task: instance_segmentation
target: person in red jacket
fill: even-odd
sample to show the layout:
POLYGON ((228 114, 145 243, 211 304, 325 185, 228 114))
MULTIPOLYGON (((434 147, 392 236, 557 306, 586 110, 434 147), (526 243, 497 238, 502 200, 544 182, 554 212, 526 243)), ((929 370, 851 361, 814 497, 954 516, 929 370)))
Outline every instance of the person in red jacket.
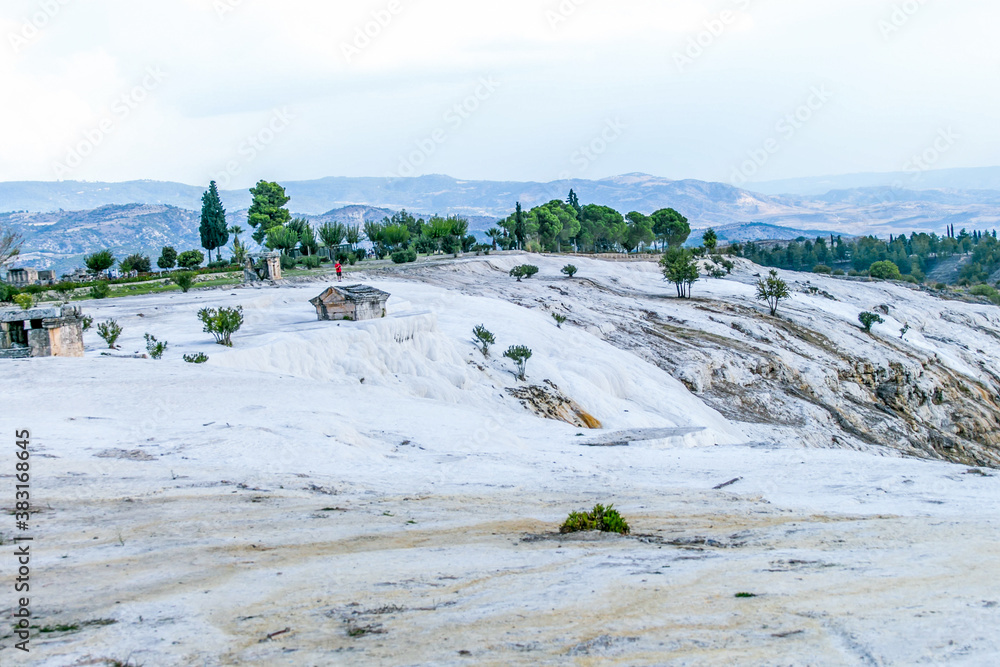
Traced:
POLYGON ((338 279, 338 282, 342 281, 342 266, 341 264, 338 260, 335 264, 335 268, 338 279))

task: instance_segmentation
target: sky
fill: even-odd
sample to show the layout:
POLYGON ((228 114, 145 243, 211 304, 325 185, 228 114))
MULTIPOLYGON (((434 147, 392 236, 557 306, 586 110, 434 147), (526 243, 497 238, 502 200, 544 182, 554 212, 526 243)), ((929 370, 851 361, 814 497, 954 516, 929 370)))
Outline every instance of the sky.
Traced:
POLYGON ((977 0, 947 3, 942 0, 503 0, 354 0, 346 3, 315 0, 6 0, 0 10, 0 74, 5 99, 0 108, 0 180, 115 180, 156 179, 200 185, 214 179, 224 188, 248 187, 261 179, 283 181, 339 176, 410 176, 441 173, 464 179, 551 181, 564 178, 601 178, 631 172, 741 184, 764 180, 861 172, 1000 165, 1000 126, 994 114, 1000 100, 1000 51, 993 28, 1000 22, 1000 3, 977 0))

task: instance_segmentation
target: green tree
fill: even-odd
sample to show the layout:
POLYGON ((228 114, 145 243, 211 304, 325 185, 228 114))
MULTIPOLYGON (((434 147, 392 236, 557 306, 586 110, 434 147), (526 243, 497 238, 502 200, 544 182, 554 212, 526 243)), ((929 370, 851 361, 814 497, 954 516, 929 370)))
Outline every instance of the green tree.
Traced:
POLYGON ((578 271, 577 267, 571 264, 568 264, 562 268, 561 272, 569 278, 573 278, 578 271))
POLYGON ((758 280, 756 287, 756 299, 767 302, 772 316, 776 315, 780 301, 789 299, 791 296, 788 286, 778 275, 777 271, 772 269, 767 278, 758 280))
POLYGON ((167 270, 174 268, 176 265, 178 254, 176 250, 171 246, 164 246, 161 251, 161 254, 157 261, 157 265, 160 269, 167 270))
POLYGON ((248 222, 254 230, 253 238, 257 243, 262 244, 270 229, 286 225, 291 220, 291 215, 284 207, 290 200, 283 187, 276 183, 260 180, 250 192, 254 198, 248 213, 248 222))
POLYGON ((691 232, 690 226, 687 219, 673 208, 665 208, 655 212, 650 216, 653 220, 653 231, 657 238, 670 247, 680 247, 685 243, 691 232))
POLYGON ((516 346, 510 346, 503 356, 513 361, 517 367, 517 371, 516 375, 519 380, 525 380, 526 363, 532 357, 532 352, 528 347, 521 345, 516 346))
POLYGON ((671 247, 661 259, 660 264, 665 279, 676 286, 678 298, 691 298, 691 286, 699 279, 699 272, 697 264, 691 251, 678 247, 671 247))
MULTIPOLYGON (((326 222, 319 229, 319 236, 324 245, 333 252, 343 241, 347 233, 347 229, 344 224, 337 222, 326 222)), ((368 224, 378 225, 378 223, 365 223, 368 224)), ((375 243, 376 239, 371 241, 375 243)))
POLYGON ((84 257, 84 262, 87 268, 93 273, 100 273, 112 267, 116 261, 113 252, 109 250, 101 250, 84 257))
POLYGON ((299 233, 299 240, 300 246, 304 255, 309 256, 317 254, 319 250, 319 243, 312 227, 309 222, 303 219, 303 225, 299 233))
POLYGON ((653 242, 655 237, 652 228, 652 222, 651 218, 640 213, 633 211, 626 215, 627 225, 627 230, 621 243, 627 252, 631 252, 644 244, 648 244, 653 242))
POLYGON ((140 253, 136 253, 130 255, 119 261, 119 266, 122 271, 127 273, 133 271, 144 273, 149 273, 151 269, 151 261, 149 257, 140 253))
POLYGON ((299 244, 300 240, 299 235, 295 229, 283 226, 277 226, 269 229, 263 243, 271 250, 281 250, 287 257, 299 244))
POLYGON ((226 218, 226 212, 222 204, 215 181, 211 181, 209 189, 203 195, 202 199, 201 222, 199 228, 202 247, 208 251, 208 256, 210 263, 213 250, 221 249, 228 242, 229 234, 226 218))
POLYGON ((205 258, 204 254, 197 250, 191 250, 180 253, 177 259, 177 262, 180 267, 186 269, 193 269, 198 267, 201 265, 205 258))
POLYGON ((860 323, 862 324, 863 330, 867 333, 871 333, 872 326, 877 323, 878 324, 884 323, 884 319, 876 313, 866 311, 860 313, 858 318, 860 323))
POLYGON ((716 232, 711 227, 703 233, 703 245, 710 253, 715 251, 718 244, 718 238, 716 232))
POLYGON ((869 269, 869 275, 874 278, 889 280, 902 280, 902 275, 900 269, 894 262, 886 260, 872 263, 869 269))
POLYGON ((583 207, 581 215, 581 225, 580 238, 583 245, 591 247, 595 252, 605 252, 613 250, 623 242, 628 231, 628 227, 624 217, 613 208, 592 204, 583 207))
POLYGON ((496 342, 494 334, 487 329, 486 329, 484 325, 477 325, 473 331, 474 342, 476 343, 484 357, 489 357, 489 348, 496 342))
POLYGON ((346 242, 352 247, 352 250, 356 250, 357 245, 361 243, 361 231, 360 226, 356 225, 346 226, 345 238, 346 242))
POLYGON ((492 227, 486 232, 487 236, 491 239, 493 251, 498 249, 498 245, 505 236, 505 231, 498 227, 492 227))
POLYGON ((521 203, 517 202, 514 217, 514 223, 512 233, 516 241, 518 250, 523 250, 527 237, 527 225, 521 203))

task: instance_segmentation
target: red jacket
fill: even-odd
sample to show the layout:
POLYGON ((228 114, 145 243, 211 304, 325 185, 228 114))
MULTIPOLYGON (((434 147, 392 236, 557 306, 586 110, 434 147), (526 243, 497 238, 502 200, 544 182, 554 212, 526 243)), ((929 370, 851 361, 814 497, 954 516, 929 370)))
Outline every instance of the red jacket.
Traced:
POLYGON ((342 270, 342 266, 338 261, 335 265, 335 269, 339 274, 342 270))

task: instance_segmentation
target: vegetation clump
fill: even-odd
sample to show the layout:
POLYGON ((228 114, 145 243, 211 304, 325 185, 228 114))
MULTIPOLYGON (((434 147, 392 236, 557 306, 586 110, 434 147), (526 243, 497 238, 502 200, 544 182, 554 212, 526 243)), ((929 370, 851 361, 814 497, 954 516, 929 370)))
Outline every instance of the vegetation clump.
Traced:
POLYGON ((198 267, 203 263, 205 258, 203 252, 196 250, 189 250, 179 254, 177 258, 177 263, 181 268, 188 269, 194 269, 198 267))
POLYGON ((553 313, 552 316, 556 323, 558 328, 560 328, 567 321, 567 317, 563 315, 557 313, 553 313))
POLYGON ((109 297, 111 293, 110 285, 105 281, 101 281, 91 286, 89 293, 90 297, 94 299, 103 299, 109 297))
POLYGON ((84 265, 93 273, 98 274, 112 267, 116 261, 113 253, 109 250, 101 250, 84 257, 84 265))
POLYGON ((152 359, 157 360, 161 359, 168 346, 167 341, 158 341, 156 337, 148 333, 143 336, 146 342, 146 348, 149 355, 152 359))
POLYGON ((516 278, 517 282, 521 282, 525 278, 529 278, 535 275, 539 272, 539 268, 537 266, 525 264, 517 266, 510 270, 509 275, 516 278))
POLYGON ((869 275, 874 278, 886 280, 902 280, 902 275, 898 266, 892 261, 885 260, 873 263, 869 269, 869 275))
POLYGON ((866 311, 859 314, 858 321, 862 324, 863 330, 867 333, 871 333, 872 326, 875 324, 881 324, 886 321, 878 314, 866 311))
POLYGON ((183 293, 187 293, 194 283, 195 275, 193 272, 187 271, 177 272, 172 278, 172 281, 181 288, 183 293))
POLYGON ((196 354, 184 354, 182 358, 185 362, 195 364, 202 364, 207 362, 210 358, 205 354, 200 352, 196 354))
POLYGON ((24 310, 30 310, 34 304, 34 297, 30 294, 21 293, 13 296, 13 301, 24 310))
POLYGON ((560 528, 560 533, 566 534, 576 532, 591 531, 610 532, 625 535, 630 534, 630 528, 627 522, 612 505, 605 506, 598 504, 589 512, 571 512, 560 528))
POLYGON ((526 367, 527 361, 532 357, 532 351, 527 347, 523 345, 511 346, 504 352, 504 357, 510 359, 515 363, 517 370, 516 374, 517 378, 522 381, 526 379, 526 367))
POLYGON ((577 267, 571 264, 568 264, 562 268, 561 272, 569 278, 573 278, 578 271, 577 267))
POLYGON ((417 261, 417 252, 412 248, 401 250, 391 253, 391 260, 396 264, 411 263, 417 261))
POLYGON ((787 284, 778 275, 777 271, 772 269, 767 278, 758 280, 756 287, 756 300, 764 301, 768 304, 771 316, 775 316, 779 305, 781 301, 789 299, 791 295, 787 284))
POLYGON ((489 357, 489 350, 491 345, 495 344, 495 337, 493 333, 486 329, 484 325, 477 325, 473 330, 474 341, 475 341, 484 357, 489 357))
POLYGON ((109 349, 116 349, 116 342, 122 333, 123 329, 114 318, 96 325, 98 334, 107 344, 109 349))
POLYGON ((234 308, 204 308, 198 311, 198 317, 204 325, 204 332, 213 334, 217 344, 232 347, 231 335, 241 328, 244 320, 242 307, 238 306, 234 308))

